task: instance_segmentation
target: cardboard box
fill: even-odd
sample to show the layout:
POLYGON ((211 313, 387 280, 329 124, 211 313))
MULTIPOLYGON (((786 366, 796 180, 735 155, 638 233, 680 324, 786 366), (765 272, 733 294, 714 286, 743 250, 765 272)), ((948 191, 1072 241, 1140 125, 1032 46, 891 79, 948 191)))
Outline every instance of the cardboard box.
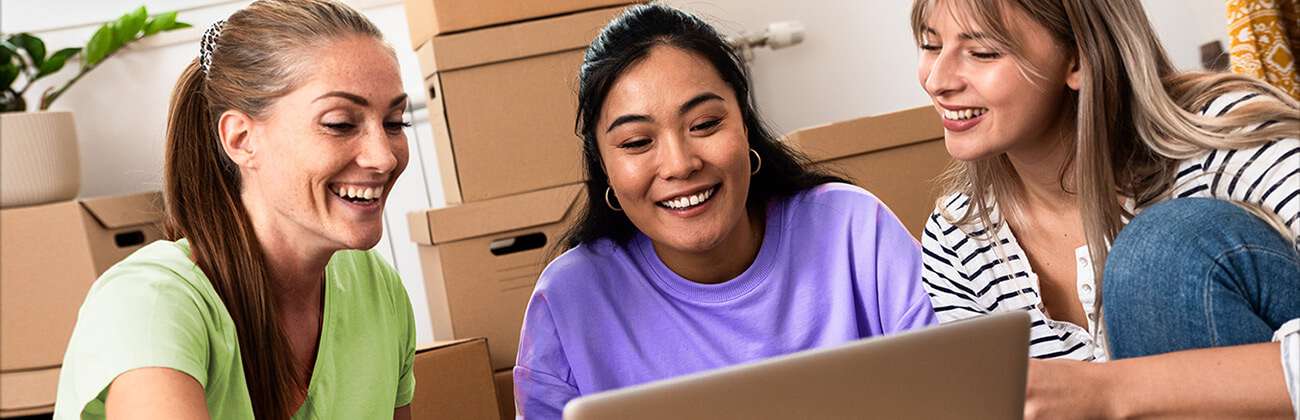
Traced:
POLYGON ((488 420, 498 418, 497 398, 489 361, 489 346, 485 338, 479 338, 437 343, 428 348, 417 350, 413 368, 416 380, 416 389, 411 405, 412 419, 477 419, 488 420))
POLYGON ((491 345, 493 370, 507 369, 514 365, 524 312, 538 277, 545 265, 553 245, 573 222, 585 202, 584 184, 573 184, 566 186, 485 201, 410 213, 408 217, 412 240, 418 244, 434 338, 438 340, 480 336, 487 337, 491 345))
POLYGON ((59 367, 44 369, 9 372, 0 372, 0 418, 53 413, 59 371, 59 367))
POLYGON ((848 177, 858 185, 870 191, 889 207, 915 237, 919 238, 940 191, 934 181, 941 175, 951 161, 943 143, 944 131, 939 116, 931 106, 925 106, 882 115, 865 117, 794 131, 787 136, 787 141, 803 151, 815 162, 848 177))
POLYGON ((617 7, 433 38, 424 43, 417 52, 430 99, 428 111, 446 203, 451 204, 479 201, 579 182, 585 178, 581 161, 581 143, 574 131, 577 101, 577 75, 585 49, 601 28, 623 9, 617 7))
POLYGON ((494 379, 498 401, 500 416, 501 420, 511 420, 515 419, 516 411, 513 392, 513 368, 494 372, 494 379))
POLYGON ((628 3, 628 0, 405 0, 405 9, 412 43, 414 47, 434 36, 473 29, 522 21, 628 3))
POLYGON ((96 198, 0 210, 0 344, 0 371, 59 367, 79 309, 90 286, 97 277, 115 263, 148 243, 161 238, 159 227, 162 200, 159 193, 153 192, 116 197, 96 198))
POLYGON ((96 198, 17 208, 0 209, 0 389, 5 390, 0 400, 0 416, 51 412, 54 403, 58 372, 81 305, 90 286, 101 273, 145 244, 160 239, 161 194, 152 192, 115 197, 96 198))

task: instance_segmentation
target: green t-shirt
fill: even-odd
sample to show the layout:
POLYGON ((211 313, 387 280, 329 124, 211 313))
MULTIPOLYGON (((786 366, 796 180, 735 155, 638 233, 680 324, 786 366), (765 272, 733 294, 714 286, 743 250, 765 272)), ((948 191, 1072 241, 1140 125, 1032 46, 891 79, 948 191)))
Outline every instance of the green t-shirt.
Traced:
MULTIPOLYGON (((203 272, 191 261, 188 241, 155 241, 105 272, 91 288, 81 308, 60 374, 55 412, 55 419, 103 419, 108 386, 120 374, 141 367, 166 367, 186 373, 202 384, 211 419, 253 419, 236 330, 228 311, 203 272)), ((325 304, 320 342, 306 400, 293 419, 368 419, 391 418, 395 408, 410 404, 416 382, 411 371, 415 349, 415 329, 412 309, 403 285, 394 270, 372 251, 339 251, 326 266, 325 304)))

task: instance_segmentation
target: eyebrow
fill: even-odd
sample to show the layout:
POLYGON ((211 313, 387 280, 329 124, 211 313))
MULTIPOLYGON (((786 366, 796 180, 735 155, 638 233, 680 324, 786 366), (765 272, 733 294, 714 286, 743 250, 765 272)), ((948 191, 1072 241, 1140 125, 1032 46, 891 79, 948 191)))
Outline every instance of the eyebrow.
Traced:
POLYGON ((607 129, 606 133, 610 132, 618 126, 629 123, 638 122, 653 122, 652 118, 646 115, 640 114, 627 114, 619 117, 614 120, 607 129))
MULTIPOLYGON (((369 106, 369 101, 361 96, 347 92, 341 91, 331 91, 320 96, 313 100, 313 102, 318 101, 322 99, 334 97, 345 99, 364 107, 365 106, 369 106)), ((407 94, 403 93, 395 98, 391 101, 389 107, 394 108, 403 103, 408 98, 407 94)))
MULTIPOLYGON (((722 97, 717 94, 710 92, 706 92, 700 94, 685 102, 679 107, 678 114, 681 115, 702 104, 711 101, 725 101, 722 97)), ((637 122, 653 122, 654 120, 650 116, 642 114, 626 114, 615 119, 609 126, 606 131, 608 133, 618 126, 623 124, 637 122)))
POLYGON ((711 92, 706 92, 700 94, 689 100, 679 107, 679 115, 684 114, 703 103, 715 100, 720 101, 724 101, 723 98, 716 94, 711 92))
MULTIPOLYGON (((963 32, 958 35, 958 39, 965 40, 979 40, 988 39, 991 37, 989 35, 983 32, 963 32)), ((939 36, 939 33, 931 27, 925 26, 923 28, 923 32, 937 36, 939 36)))
POLYGON ((393 99, 390 103, 389 108, 395 108, 402 104, 407 100, 408 96, 407 94, 403 93, 393 99))

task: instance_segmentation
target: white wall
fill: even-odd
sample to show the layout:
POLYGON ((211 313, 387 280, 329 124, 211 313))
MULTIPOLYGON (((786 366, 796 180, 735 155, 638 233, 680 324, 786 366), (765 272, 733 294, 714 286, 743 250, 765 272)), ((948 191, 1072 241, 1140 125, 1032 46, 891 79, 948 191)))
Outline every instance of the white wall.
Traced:
POLYGON ((1229 49, 1229 38, 1227 33, 1226 0, 1143 0, 1148 16, 1175 65, 1182 69, 1201 69, 1200 45, 1217 40, 1222 43, 1225 52, 1229 49))
MULTIPOLYGON (((726 33, 762 30, 770 21, 799 20, 807 28, 804 44, 784 50, 758 50, 752 66, 758 106, 778 132, 925 104, 926 100, 917 83, 914 70, 916 56, 907 19, 911 0, 667 0, 671 4, 702 14, 726 33)), ((159 189, 168 95, 182 68, 197 55, 197 40, 205 27, 249 2, 225 0, 150 0, 141 2, 80 0, 0 0, 0 32, 32 31, 45 38, 51 49, 84 44, 98 24, 143 3, 153 12, 181 9, 180 19, 194 24, 196 28, 165 34, 122 51, 85 78, 54 105, 55 110, 75 110, 83 164, 82 196, 98 196, 159 189)), ((409 134, 413 159, 389 199, 385 235, 377 249, 392 261, 404 279, 416 311, 420 342, 428 342, 432 337, 415 247, 409 240, 404 215, 409 211, 443 205, 429 127, 421 110, 413 113, 417 126, 409 134)), ((1227 40, 1221 0, 1144 0, 1150 17, 1176 64, 1183 69, 1199 68, 1199 45, 1214 38, 1227 40)), ((417 64, 408 39, 401 0, 350 0, 385 32, 398 53, 405 88, 415 103, 423 103, 425 95, 417 64)), ((53 79, 71 78, 70 68, 53 79)), ((47 82, 32 91, 42 91, 47 82)))
MULTIPOLYGON (((928 101, 918 84, 915 69, 917 56, 910 30, 910 0, 665 0, 670 4, 693 12, 705 18, 726 32, 760 31, 773 21, 798 20, 807 28, 803 44, 783 50, 758 50, 752 66, 756 97, 760 111, 780 132, 862 116, 882 113, 924 104, 928 101)), ((1220 38, 1227 50, 1225 7, 1223 0, 1143 0, 1148 16, 1176 65, 1184 69, 1200 69, 1199 45, 1220 38)))

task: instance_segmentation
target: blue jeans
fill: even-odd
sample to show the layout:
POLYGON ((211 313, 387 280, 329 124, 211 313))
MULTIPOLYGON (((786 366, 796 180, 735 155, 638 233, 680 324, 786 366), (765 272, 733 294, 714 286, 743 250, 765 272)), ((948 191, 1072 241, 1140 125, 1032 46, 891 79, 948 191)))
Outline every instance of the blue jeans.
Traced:
POLYGON ((1300 316, 1300 258, 1293 243, 1254 215, 1226 201, 1204 198, 1183 198, 1160 203, 1144 210, 1119 233, 1107 258, 1103 280, 1103 311, 1112 357, 1116 359, 1135 357, 1192 349, 1266 342, 1283 323, 1300 316))

